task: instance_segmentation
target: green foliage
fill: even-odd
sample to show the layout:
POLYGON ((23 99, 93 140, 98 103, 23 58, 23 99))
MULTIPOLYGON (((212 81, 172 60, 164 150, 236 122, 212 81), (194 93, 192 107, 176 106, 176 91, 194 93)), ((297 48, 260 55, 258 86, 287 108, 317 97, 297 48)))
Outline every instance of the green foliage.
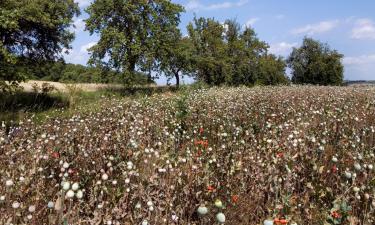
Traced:
POLYGON ((343 55, 338 53, 336 50, 331 50, 329 46, 313 39, 309 38, 304 38, 302 46, 299 48, 294 48, 291 54, 288 59, 288 63, 292 70, 292 82, 299 84, 306 84, 329 85, 341 85, 343 82, 343 66, 341 62, 343 55))
POLYGON ((242 30, 240 25, 234 20, 227 20, 223 25, 213 19, 195 18, 193 22, 188 25, 188 31, 194 47, 191 69, 198 80, 203 81, 210 85, 219 85, 223 84, 239 86, 240 85, 252 85, 256 84, 267 85, 284 84, 289 82, 285 74, 285 69, 286 65, 283 59, 267 53, 268 44, 258 39, 254 30, 249 27, 242 30))
POLYGON ((181 74, 184 75, 190 75, 192 70, 191 64, 193 57, 193 47, 192 43, 190 39, 186 37, 182 38, 180 32, 176 32, 175 36, 171 36, 170 41, 164 44, 161 50, 159 59, 160 65, 160 71, 164 73, 164 75, 168 78, 168 82, 173 76, 176 80, 176 86, 179 87, 181 74))
POLYGON ((168 39, 170 34, 174 34, 180 21, 180 14, 183 10, 182 6, 172 3, 168 0, 134 1, 136 0, 97 0, 86 10, 90 17, 86 22, 86 26, 91 34, 96 33, 100 33, 100 39, 98 43, 90 49, 92 56, 89 63, 115 69, 132 75, 137 68, 143 71, 150 71, 155 68, 158 51, 166 39, 168 39))
POLYGON ((59 56, 64 48, 69 49, 70 43, 74 38, 74 34, 70 32, 68 28, 71 25, 73 16, 78 15, 79 11, 78 5, 72 0, 2 0, 0 4, 0 90, 6 91, 10 91, 16 87, 18 82, 25 79, 24 68, 15 66, 18 58, 22 58, 52 60, 59 56))
POLYGON ((194 47, 194 57, 192 61, 193 66, 194 70, 194 74, 197 79, 205 82, 210 85, 217 85, 221 84, 225 82, 225 75, 228 70, 226 62, 225 63, 226 57, 225 51, 226 49, 226 45, 223 38, 224 27, 218 22, 213 19, 199 18, 194 18, 193 23, 190 23, 187 28, 194 47))
POLYGON ((147 75, 139 72, 130 77, 126 76, 122 73, 104 68, 74 64, 66 64, 63 60, 55 61, 39 61, 26 58, 18 58, 15 67, 24 74, 28 75, 24 77, 28 79, 59 82, 70 83, 111 83, 133 85, 143 85, 150 84, 147 75))
POLYGON ((328 224, 336 225, 341 224, 345 224, 345 222, 347 222, 350 215, 351 210, 352 212, 352 207, 344 200, 337 200, 333 203, 334 205, 334 207, 330 210, 330 214, 327 216, 327 220, 328 224))

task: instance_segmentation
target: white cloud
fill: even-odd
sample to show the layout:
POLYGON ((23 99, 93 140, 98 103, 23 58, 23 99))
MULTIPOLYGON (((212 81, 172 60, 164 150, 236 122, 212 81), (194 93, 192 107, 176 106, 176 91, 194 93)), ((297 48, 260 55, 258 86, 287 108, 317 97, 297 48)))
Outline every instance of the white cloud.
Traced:
POLYGON ((225 9, 243 6, 249 2, 249 0, 240 0, 236 2, 227 2, 229 1, 218 3, 210 4, 206 5, 202 3, 198 0, 189 0, 187 4, 185 5, 185 9, 188 11, 210 10, 225 9))
POLYGON ((251 27, 257 22, 261 19, 258 18, 252 18, 248 20, 244 25, 246 27, 251 27))
POLYGON ((368 19, 359 19, 355 22, 355 26, 352 30, 351 37, 354 39, 375 39, 375 24, 372 20, 368 19))
POLYGON ((92 1, 93 0, 75 0, 75 2, 79 4, 80 7, 85 7, 90 5, 92 1))
POLYGON ((299 44, 295 42, 295 43, 280 42, 280 43, 271 44, 269 50, 269 52, 275 54, 275 55, 279 55, 286 56, 292 51, 293 47, 297 47, 298 45, 299 44))
POLYGON ((352 57, 345 57, 343 60, 344 66, 345 64, 345 69, 346 79, 353 80, 375 80, 375 54, 367 54, 369 55, 364 55, 352 57))
POLYGON ((339 25, 339 21, 337 20, 332 20, 330 21, 323 21, 316 24, 309 24, 303 27, 292 30, 292 33, 295 34, 303 34, 312 35, 320 33, 322 33, 330 31, 335 28, 339 25))
POLYGON ((370 64, 375 64, 375 54, 370 54, 372 55, 363 55, 356 57, 346 57, 343 59, 343 63, 348 66, 354 66, 370 64))
POLYGON ((79 64, 86 65, 87 61, 88 61, 89 57, 88 49, 96 44, 98 42, 91 42, 81 46, 78 51, 74 49, 70 50, 68 50, 68 53, 65 53, 65 51, 63 51, 63 56, 66 62, 75 64, 79 64))
POLYGON ((84 45, 81 46, 80 51, 82 53, 86 53, 86 54, 88 53, 88 49, 92 47, 98 43, 96 42, 91 42, 89 43, 88 43, 84 45))

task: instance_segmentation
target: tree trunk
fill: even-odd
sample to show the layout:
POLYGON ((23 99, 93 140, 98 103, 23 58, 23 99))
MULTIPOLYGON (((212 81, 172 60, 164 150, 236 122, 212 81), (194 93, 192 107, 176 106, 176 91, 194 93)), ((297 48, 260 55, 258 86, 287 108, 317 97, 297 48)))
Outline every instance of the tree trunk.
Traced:
POLYGON ((175 73, 176 84, 176 88, 179 88, 180 84, 180 79, 178 71, 177 73, 175 73))

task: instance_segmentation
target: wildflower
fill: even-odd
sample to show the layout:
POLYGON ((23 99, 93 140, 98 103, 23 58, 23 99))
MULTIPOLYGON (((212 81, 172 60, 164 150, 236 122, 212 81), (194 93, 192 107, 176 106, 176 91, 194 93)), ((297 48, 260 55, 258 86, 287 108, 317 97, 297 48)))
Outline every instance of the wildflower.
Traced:
POLYGON ((127 164, 127 169, 130 170, 133 168, 133 163, 130 161, 128 161, 127 164))
POLYGON ((30 205, 32 206, 29 206, 28 211, 31 213, 35 212, 36 207, 34 205, 30 205))
POLYGON ((69 181, 65 181, 64 183, 63 181, 63 190, 67 191, 68 189, 69 191, 70 186, 70 182, 69 181))
POLYGON ((341 216, 337 211, 333 211, 331 214, 331 216, 335 219, 337 219, 341 217, 341 216))
POLYGON ((351 179, 352 175, 349 171, 345 171, 345 176, 347 179, 351 179))
POLYGON ((78 199, 82 199, 83 197, 83 191, 82 190, 78 190, 76 194, 76 196, 78 199))
POLYGON ((219 223, 225 223, 225 221, 226 219, 224 214, 220 212, 221 213, 216 214, 216 218, 219 223))
POLYGON ((57 152, 54 152, 51 154, 53 158, 58 159, 60 156, 61 155, 57 152))
POLYGON ((337 163, 338 161, 337 157, 333 156, 335 157, 332 157, 332 162, 337 163))
POLYGON ((65 162, 64 161, 63 168, 67 169, 68 167, 69 169, 69 163, 65 162))
POLYGON ((207 188, 208 191, 211 192, 215 191, 215 188, 213 186, 209 185, 207 188))
POLYGON ((49 201, 47 205, 48 208, 53 208, 54 207, 54 203, 51 201, 49 201))
POLYGON ((233 203, 237 203, 239 199, 239 196, 237 195, 233 195, 232 197, 232 201, 233 203))
POLYGON ((200 215, 204 215, 208 213, 208 208, 204 206, 199 206, 197 210, 198 214, 200 215))
POLYGON ((1 196, 0 197, 0 202, 6 201, 5 200, 5 196, 3 195, 1 196))
POLYGON ((275 219, 274 222, 276 225, 283 225, 288 224, 288 221, 284 219, 275 219))
POLYGON ((264 221, 263 224, 264 225, 272 225, 275 223, 273 222, 275 221, 271 220, 268 219, 264 221))
POLYGON ((223 204, 221 200, 219 199, 215 200, 215 201, 214 205, 218 208, 222 208, 223 206, 223 204))
POLYGON ((149 224, 147 220, 143 220, 141 224, 142 225, 148 225, 149 224))
POLYGON ((102 174, 102 178, 101 176, 102 180, 106 181, 107 179, 108 181, 108 175, 106 173, 102 174))
POLYGON ((73 190, 69 190, 66 194, 67 198, 73 198, 75 194, 73 190))
POLYGON ((15 200, 12 204, 12 208, 16 209, 20 207, 20 203, 16 201, 15 200))
POLYGON ((77 191, 79 189, 79 185, 76 181, 72 186, 72 190, 75 191, 77 191))
POLYGON ((354 168, 358 171, 362 170, 361 169, 361 165, 359 163, 355 163, 354 166, 354 168))
POLYGON ((13 186, 13 184, 14 184, 12 180, 7 180, 5 184, 7 187, 13 186))

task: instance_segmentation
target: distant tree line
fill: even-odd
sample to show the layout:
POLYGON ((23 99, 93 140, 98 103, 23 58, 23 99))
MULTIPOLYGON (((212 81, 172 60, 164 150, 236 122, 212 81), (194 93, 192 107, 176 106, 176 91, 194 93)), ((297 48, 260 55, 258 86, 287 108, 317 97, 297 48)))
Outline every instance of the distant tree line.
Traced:
POLYGON ((117 71, 106 68, 102 68, 91 66, 83 66, 85 65, 67 63, 62 60, 52 61, 36 61, 25 58, 18 58, 15 66, 21 73, 26 74, 28 79, 59 82, 82 83, 110 83, 134 85, 144 85, 154 83, 154 82, 149 80, 146 74, 139 72, 134 73, 131 77, 117 71))
POLYGON ((290 56, 286 59, 270 53, 268 44, 258 38, 252 27, 244 27, 234 20, 228 20, 222 23, 212 18, 196 18, 188 24, 186 37, 178 28, 183 7, 168 0, 131 1, 127 0, 95 0, 86 10, 89 17, 86 21, 86 29, 92 34, 98 34, 100 38, 97 44, 90 48, 91 56, 88 66, 65 64, 62 60, 62 51, 71 48, 70 44, 75 34, 69 29, 72 25, 74 16, 78 16, 80 12, 78 4, 71 0, 5 0, 0 2, 0 90, 10 90, 20 81, 31 78, 58 81, 115 83, 121 82, 148 83, 157 77, 164 76, 168 79, 174 78, 178 87, 182 76, 188 76, 211 85, 272 85, 294 83, 300 84, 341 85, 343 81, 343 67, 341 61, 342 55, 335 50, 331 50, 328 45, 309 38, 304 38, 302 46, 294 49, 290 56), (291 69, 291 80, 286 74, 286 67, 291 69))

